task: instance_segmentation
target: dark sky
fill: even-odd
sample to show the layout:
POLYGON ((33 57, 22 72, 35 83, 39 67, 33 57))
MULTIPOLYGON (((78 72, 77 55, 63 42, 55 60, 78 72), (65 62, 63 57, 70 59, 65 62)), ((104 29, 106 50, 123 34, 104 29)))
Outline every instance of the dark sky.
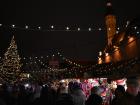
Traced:
MULTIPOLYGON (((33 27, 38 26, 49 27, 50 25, 54 25, 60 27, 70 26, 73 27, 82 27, 86 29, 89 27, 93 27, 96 31, 90 32, 50 32, 32 31, 24 30, 16 29, 18 30, 13 30, 6 28, 0 28, 0 50, 1 56, 5 50, 8 46, 10 38, 13 34, 15 35, 19 50, 21 56, 42 55, 47 55, 52 52, 58 51, 62 51, 62 52, 66 57, 79 60, 90 60, 95 61, 97 58, 98 52, 105 47, 106 39, 106 35, 105 30, 101 31, 97 31, 98 27, 104 27, 105 20, 104 19, 104 15, 106 11, 106 0, 92 0, 92 2, 87 0, 67 0, 63 1, 59 0, 49 2, 49 0, 18 0, 16 1, 12 0, 6 1, 0 4, 0 14, 1 12, 0 18, 1 18, 0 22, 3 24, 7 24, 9 25, 14 24, 23 27, 27 24, 33 27)), ((126 24, 126 20, 130 20, 140 13, 140 5, 139 0, 112 0, 114 10, 116 14, 117 18, 118 25, 126 24)))

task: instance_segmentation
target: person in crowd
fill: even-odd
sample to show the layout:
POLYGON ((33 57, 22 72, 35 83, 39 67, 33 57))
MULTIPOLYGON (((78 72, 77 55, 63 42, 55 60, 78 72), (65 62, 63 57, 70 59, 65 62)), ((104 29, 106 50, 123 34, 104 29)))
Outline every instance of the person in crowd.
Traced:
POLYGON ((121 85, 118 85, 115 91, 115 98, 112 100, 111 105, 120 105, 118 104, 120 100, 123 96, 125 92, 125 88, 121 85))
POLYGON ((70 93, 71 95, 73 88, 73 82, 71 80, 68 85, 68 93, 70 93))
POLYGON ((49 86, 45 85, 46 86, 42 87, 41 93, 39 98, 38 98, 34 101, 32 105, 54 105, 55 101, 55 98, 56 92, 52 90, 49 86))
POLYGON ((40 98, 41 92, 42 87, 38 84, 40 83, 38 83, 35 85, 35 89, 34 92, 35 90, 34 95, 34 99, 39 98, 40 98))
POLYGON ((93 87, 91 90, 91 94, 88 98, 86 102, 86 105, 102 105, 103 100, 101 96, 100 95, 100 91, 99 87, 93 87))
POLYGON ((25 85, 20 85, 19 89, 18 100, 17 98, 18 103, 17 101, 18 105, 29 105, 28 94, 24 86, 25 85))
POLYGON ((59 91, 57 99, 55 105, 74 105, 72 98, 72 97, 68 92, 68 90, 66 86, 62 85, 61 86, 59 89, 59 91))
POLYGON ((118 105, 140 105, 140 98, 138 96, 139 89, 139 85, 137 77, 130 77, 128 78, 126 84, 127 82, 127 89, 124 95, 118 103, 118 105))
POLYGON ((7 90, 9 89, 9 86, 5 84, 3 84, 1 88, 0 97, 1 100, 7 105, 13 105, 14 104, 14 100, 12 96, 11 95, 11 91, 7 90))
POLYGON ((70 91, 72 91, 71 95, 73 99, 74 105, 85 105, 86 97, 86 96, 83 91, 82 88, 81 88, 79 83, 75 82, 74 82, 72 86, 74 86, 70 89, 73 89, 70 91))

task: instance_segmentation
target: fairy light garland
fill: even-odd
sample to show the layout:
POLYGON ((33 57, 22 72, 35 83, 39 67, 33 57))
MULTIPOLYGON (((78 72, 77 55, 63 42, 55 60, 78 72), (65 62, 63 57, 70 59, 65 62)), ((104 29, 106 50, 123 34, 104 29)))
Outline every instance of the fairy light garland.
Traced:
MULTIPOLYGON (((51 31, 49 32, 53 31, 60 32, 58 31, 62 32, 60 31, 71 32, 81 32, 86 31, 86 32, 101 31, 105 31, 106 29, 105 28, 97 27, 96 27, 92 25, 90 25, 94 27, 80 28, 84 26, 79 27, 73 26, 69 26, 63 27, 65 26, 51 25, 47 25, 47 27, 43 26, 45 27, 37 25, 36 26, 28 25, 23 26, 22 24, 23 27, 13 24, 9 25, 4 24, 0 24, 0 27, 9 28, 17 29, 21 30, 25 30, 40 31, 51 31)), ((120 29, 120 27, 116 28, 119 29, 115 32, 118 32, 120 29)))

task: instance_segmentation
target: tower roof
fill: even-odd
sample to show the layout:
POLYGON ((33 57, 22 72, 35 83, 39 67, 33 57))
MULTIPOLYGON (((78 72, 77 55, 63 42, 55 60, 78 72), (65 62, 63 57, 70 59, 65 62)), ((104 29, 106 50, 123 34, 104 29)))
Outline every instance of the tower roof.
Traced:
POLYGON ((114 15, 114 12, 111 0, 107 0, 106 5, 106 11, 105 16, 110 15, 114 15))

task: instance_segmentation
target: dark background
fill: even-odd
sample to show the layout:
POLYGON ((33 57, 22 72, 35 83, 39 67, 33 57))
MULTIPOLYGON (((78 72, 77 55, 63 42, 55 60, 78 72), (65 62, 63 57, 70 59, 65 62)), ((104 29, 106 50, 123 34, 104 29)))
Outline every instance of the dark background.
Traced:
MULTIPOLYGON (((28 24, 30 29, 35 27, 42 26, 43 28, 47 28, 51 25, 64 28, 64 27, 68 26, 71 28, 80 27, 87 30, 89 26, 95 29, 95 30, 91 32, 86 31, 74 32, 59 32, 57 31, 53 32, 33 31, 29 30, 13 29, 5 27, 0 27, 0 55, 2 56, 7 49, 9 45, 12 35, 15 35, 15 37, 18 47, 21 56, 33 56, 47 55, 59 51, 64 55, 69 58, 79 60, 96 61, 99 51, 104 49, 106 42, 106 31, 104 30, 100 31, 96 30, 100 27, 105 28, 105 21, 104 17, 106 12, 106 0, 94 0, 90 1, 86 0, 67 0, 63 1, 59 0, 54 1, 50 0, 19 0, 17 1, 11 0, 3 2, 0 3, 0 23, 7 25, 15 24, 17 26, 23 27, 28 24)), ((127 20, 130 20, 139 15, 140 11, 140 5, 139 0, 112 0, 113 7, 117 18, 117 23, 121 28, 125 24, 127 20)))

